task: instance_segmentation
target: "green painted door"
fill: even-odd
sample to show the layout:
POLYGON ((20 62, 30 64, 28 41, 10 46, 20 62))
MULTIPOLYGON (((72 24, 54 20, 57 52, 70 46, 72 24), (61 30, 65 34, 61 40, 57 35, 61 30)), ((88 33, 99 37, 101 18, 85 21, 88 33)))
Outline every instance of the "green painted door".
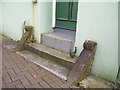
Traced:
POLYGON ((76 30, 77 15, 78 2, 70 2, 73 0, 69 0, 69 2, 56 2, 56 27, 61 28, 69 29, 72 30, 76 30))

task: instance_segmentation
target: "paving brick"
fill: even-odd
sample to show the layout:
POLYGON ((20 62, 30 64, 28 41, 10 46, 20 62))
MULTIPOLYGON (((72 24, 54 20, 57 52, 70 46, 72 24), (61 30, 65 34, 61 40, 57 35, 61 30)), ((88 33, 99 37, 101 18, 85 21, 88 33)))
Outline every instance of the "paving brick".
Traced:
POLYGON ((33 90, 34 87, 32 85, 28 85, 26 86, 24 87, 29 89, 25 89, 27 90, 33 90))
POLYGON ((29 81, 25 78, 24 78, 20 79, 20 80, 25 87, 29 85, 31 85, 29 81))
POLYGON ((6 76, 1 77, 4 79, 5 83, 7 83, 12 82, 12 81, 9 75, 7 73, 6 76))
POLYGON ((6 85, 3 79, 2 80, 2 88, 6 88, 6 85))
POLYGON ((49 74, 51 75, 47 75, 51 78, 57 78, 55 77, 59 78, 53 74, 49 74))
POLYGON ((53 80, 55 83, 55 81, 59 81, 61 80, 57 77, 52 78, 50 79, 53 80))
POLYGON ((16 75, 16 74, 13 69, 7 69, 7 73, 8 72, 10 76, 12 76, 16 75))
POLYGON ((18 80, 19 81, 10 82, 5 85, 8 87, 15 86, 20 84, 22 83, 18 80))
POLYGON ((44 73, 47 75, 51 75, 52 73, 46 70, 44 73))
POLYGON ((13 68, 15 72, 16 73, 17 73, 21 72, 19 68, 17 67, 19 66, 17 66, 13 68))
POLYGON ((6 88, 17 88, 14 86, 9 86, 6 88))
POLYGON ((42 73, 40 69, 40 71, 36 71, 36 73, 40 76, 38 77, 43 77, 47 75, 43 72, 42 73))
POLYGON ((10 52, 8 53, 11 54, 12 57, 11 57, 13 61, 18 61, 19 60, 16 53, 10 52))
POLYGON ((54 88, 60 87, 60 85, 65 84, 61 81, 55 81, 57 82, 50 83, 50 86, 54 88))
POLYGON ((17 85, 16 84, 16 88, 23 88, 25 87, 21 84, 17 85))
POLYGON ((53 88, 60 88, 59 83, 58 85, 56 81, 55 83, 50 83, 50 86, 53 88))
POLYGON ((40 85, 44 88, 51 88, 50 85, 49 85, 44 81, 45 82, 41 82, 40 85))
POLYGON ((24 61, 20 63, 23 64, 25 66, 28 64, 27 61, 24 61))
POLYGON ((69 85, 67 84, 61 84, 60 87, 63 88, 69 88, 69 85))
POLYGON ((26 77, 24 75, 18 76, 16 75, 11 77, 12 81, 20 80, 21 79, 26 77))
POLYGON ((48 83, 53 83, 54 82, 50 77, 46 76, 45 77, 41 77, 48 83))
POLYGON ((31 75, 32 74, 27 73, 26 75, 25 73, 25 77, 30 81, 34 79, 31 75))
POLYGON ((24 71, 16 74, 18 75, 16 76, 21 76, 29 73, 27 72, 29 71, 24 71))
POLYGON ((35 84, 31 85, 35 88, 43 88, 37 83, 35 84))
POLYGON ((6 70, 2 70, 2 75, 6 75, 7 74, 7 70, 5 69, 6 70))
POLYGON ((40 83, 45 81, 41 78, 38 79, 36 79, 30 80, 30 83, 33 84, 40 82, 40 83))
POLYGON ((28 72, 34 77, 38 74, 31 68, 28 72))
POLYGON ((2 66, 2 70, 5 70, 6 68, 3 64, 2 66))
POLYGON ((17 64, 16 62, 17 66, 20 68, 21 72, 23 68, 24 69, 25 66, 21 64, 17 64))
POLYGON ((28 71, 32 68, 28 67, 23 67, 25 68, 20 68, 21 71, 28 71))
POLYGON ((7 68, 5 69, 10 69, 16 67, 18 65, 10 65, 5 67, 7 68))
POLYGON ((40 70, 36 70, 37 73, 39 74, 44 73, 46 77, 45 71, 46 72, 47 71, 42 68, 40 70))
MULTIPOLYGON (((59 85, 64 84, 64 82, 60 80, 61 81, 57 81, 55 82, 59 85)), ((65 81, 65 83, 66 83, 66 82, 65 81)))
POLYGON ((12 59, 8 59, 10 60, 8 61, 10 65, 14 65, 15 64, 12 59))
POLYGON ((3 62, 3 63, 5 67, 11 65, 7 62, 3 62))
POLYGON ((23 60, 24 62, 24 58, 23 57, 18 55, 19 54, 15 54, 15 55, 17 59, 17 61, 22 61, 23 60))
POLYGON ((42 74, 36 74, 38 75, 34 75, 34 79, 38 79, 44 77, 44 75, 42 74))
POLYGON ((5 70, 3 71, 2 72, 2 76, 4 76, 9 75, 7 71, 5 70))
MULTIPOLYGON (((11 59, 10 55, 7 54, 9 53, 5 53, 4 56, 4 61, 6 61, 2 63, 8 62, 7 63, 9 62, 7 61, 11 59)), ((10 65, 10 64, 9 63, 9 65, 10 65)))
POLYGON ((30 86, 27 86, 27 88, 43 88, 37 83, 30 86))
POLYGON ((35 70, 39 70, 39 66, 34 64, 28 64, 35 70))

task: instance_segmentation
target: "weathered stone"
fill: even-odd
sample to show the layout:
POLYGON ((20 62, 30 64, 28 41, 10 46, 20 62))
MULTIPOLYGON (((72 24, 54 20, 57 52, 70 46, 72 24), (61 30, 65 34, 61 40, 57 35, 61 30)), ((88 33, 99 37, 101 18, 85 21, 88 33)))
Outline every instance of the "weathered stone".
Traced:
POLYGON ((71 58, 69 55, 69 54, 62 52, 61 51, 50 48, 38 43, 30 43, 25 45, 25 49, 28 50, 41 57, 51 61, 51 62, 55 62, 55 63, 67 68, 67 69, 71 70, 73 66, 78 58, 78 57, 71 58))
POLYGON ((117 87, 113 84, 113 83, 106 80, 102 78, 92 75, 88 76, 84 79, 81 81, 81 86, 85 88, 109 88, 109 90, 114 90, 112 89, 117 87))
POLYGON ((96 45, 98 44, 96 43, 95 42, 86 40, 83 45, 84 49, 85 49, 93 51, 94 50, 96 45))
POLYGON ((31 42, 33 38, 33 32, 32 34, 33 30, 33 27, 31 26, 26 26, 25 29, 26 31, 22 37, 18 44, 14 50, 14 51, 18 51, 23 50, 25 45, 27 42, 31 42))
POLYGON ((68 77, 68 82, 75 83, 79 80, 85 79, 84 78, 88 75, 89 75, 91 70, 91 66, 93 61, 96 49, 96 47, 97 43, 90 41, 85 41, 85 43, 83 45, 84 49, 83 50, 78 58, 78 59, 76 63, 72 69, 68 77))
POLYGON ((33 30, 33 26, 25 26, 25 30, 28 31, 32 31, 33 30))
POLYGON ((51 48, 56 49, 63 52, 69 53, 70 49, 71 49, 72 52, 74 49, 74 41, 75 43, 74 36, 75 38, 74 33, 70 34, 69 35, 69 31, 68 33, 64 32, 56 32, 58 31, 50 33, 45 33, 41 35, 41 38, 42 44, 46 46, 51 48))

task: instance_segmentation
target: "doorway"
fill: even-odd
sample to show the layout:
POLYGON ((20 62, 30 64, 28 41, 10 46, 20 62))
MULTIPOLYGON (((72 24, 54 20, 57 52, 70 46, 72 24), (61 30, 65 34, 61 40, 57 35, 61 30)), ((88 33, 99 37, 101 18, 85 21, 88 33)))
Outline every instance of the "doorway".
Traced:
POLYGON ((69 0, 69 2, 56 2, 56 23, 55 27, 58 28, 66 29, 73 30, 75 31, 76 29, 77 17, 78 3, 79 2, 72 2, 72 0, 69 0))

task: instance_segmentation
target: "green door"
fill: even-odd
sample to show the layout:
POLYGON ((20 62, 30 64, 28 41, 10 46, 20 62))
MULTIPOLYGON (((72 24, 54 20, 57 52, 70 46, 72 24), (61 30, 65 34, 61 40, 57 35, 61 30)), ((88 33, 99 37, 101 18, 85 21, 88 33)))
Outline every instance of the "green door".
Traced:
POLYGON ((57 2, 56 5, 56 27, 61 28, 73 30, 76 30, 76 28, 77 14, 78 2, 71 2, 71 0, 68 1, 70 2, 57 2))

